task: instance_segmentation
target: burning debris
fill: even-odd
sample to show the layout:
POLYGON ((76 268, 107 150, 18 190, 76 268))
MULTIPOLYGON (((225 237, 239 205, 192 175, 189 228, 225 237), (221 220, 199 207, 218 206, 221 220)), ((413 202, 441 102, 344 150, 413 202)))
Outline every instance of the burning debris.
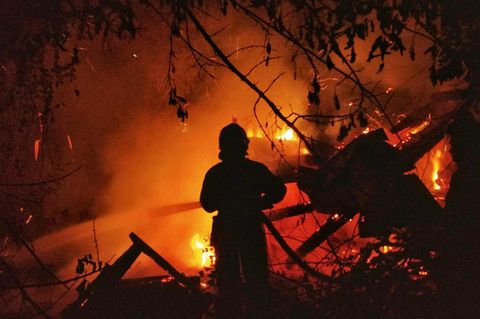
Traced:
POLYGON ((130 236, 133 243, 112 265, 106 265, 96 279, 86 287, 83 291, 79 291, 79 298, 63 311, 63 318, 139 318, 200 318, 206 311, 211 301, 211 296, 207 291, 202 291, 199 277, 188 277, 178 271, 167 261, 132 232, 130 236), (155 263, 168 272, 171 276, 122 280, 122 278, 141 253, 148 255, 155 263))
POLYGON ((190 245, 195 255, 195 258, 197 262, 197 266, 204 268, 208 268, 214 266, 215 262, 215 255, 214 248, 205 240, 200 238, 200 234, 196 233, 191 240, 190 245))

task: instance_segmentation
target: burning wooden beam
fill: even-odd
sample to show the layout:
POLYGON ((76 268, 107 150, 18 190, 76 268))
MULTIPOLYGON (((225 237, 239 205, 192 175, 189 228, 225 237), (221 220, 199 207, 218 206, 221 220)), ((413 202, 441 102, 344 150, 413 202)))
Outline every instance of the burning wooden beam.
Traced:
POLYGON ((194 298, 201 299, 203 294, 200 290, 200 282, 197 277, 190 278, 181 273, 159 254, 135 234, 131 233, 129 236, 133 243, 111 266, 107 264, 94 281, 86 287, 77 300, 65 309, 62 314, 64 318, 83 318, 88 317, 88 313, 96 313, 96 309, 102 298, 106 298, 119 283, 121 279, 139 256, 143 252, 162 268, 168 272, 181 286, 191 293, 194 298))
POLYGON ((271 221, 275 221, 290 217, 301 215, 315 210, 314 206, 310 203, 306 203, 304 204, 300 204, 279 209, 273 209, 264 211, 265 216, 271 221))
MULTIPOLYGON (((438 130, 433 130, 421 140, 421 147, 417 144, 399 150, 386 143, 386 136, 383 130, 376 130, 355 139, 342 150, 328 161, 325 166, 317 170, 306 168, 300 168, 298 187, 308 195, 313 205, 318 211, 339 213, 340 218, 333 218, 333 213, 321 228, 307 239, 295 252, 300 256, 305 256, 316 248, 358 212, 362 215, 359 227, 361 236, 373 236, 388 232, 388 228, 406 226, 433 221, 439 217, 441 213, 440 207, 416 175, 407 173, 414 168, 413 164, 417 159, 419 152, 426 151, 434 145, 429 139, 436 141, 438 130)), ((445 123, 440 127, 444 130, 445 123)))

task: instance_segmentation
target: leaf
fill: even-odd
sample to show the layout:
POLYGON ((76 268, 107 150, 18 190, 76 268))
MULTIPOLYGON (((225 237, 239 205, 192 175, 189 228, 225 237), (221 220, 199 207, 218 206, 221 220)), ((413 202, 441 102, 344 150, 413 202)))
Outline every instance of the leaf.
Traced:
POLYGON ((379 68, 377 72, 377 74, 381 72, 384 68, 384 62, 382 62, 379 66, 379 68))
POLYGON ((415 59, 415 51, 412 45, 409 50, 409 55, 411 60, 414 61, 415 59))
POLYGON ((188 112, 185 108, 180 105, 179 106, 177 109, 177 116, 180 120, 181 118, 181 122, 185 122, 186 119, 188 119, 188 112))
POLYGON ((329 55, 328 54, 326 61, 326 65, 329 70, 333 69, 335 66, 335 65, 332 61, 329 55))
POLYGON ((309 92, 308 95, 308 101, 310 104, 314 104, 318 105, 319 103, 319 99, 318 94, 317 94, 313 92, 309 92))
POLYGON ((348 39, 347 44, 345 48, 345 50, 350 48, 353 47, 354 43, 354 32, 352 28, 351 28, 346 32, 348 39))
POLYGON ((383 37, 382 36, 378 36, 372 45, 371 50, 370 48, 369 56, 367 60, 367 62, 371 62, 369 61, 375 56, 374 54, 377 49, 381 47, 383 41, 383 37))
POLYGON ((337 137, 337 141, 342 142, 344 139, 348 134, 350 130, 347 126, 343 125, 342 124, 340 128, 339 135, 337 137))
POLYGON ((320 86, 319 84, 316 76, 315 75, 312 81, 312 86, 314 94, 315 93, 319 93, 320 91, 320 86))
POLYGON ((354 27, 354 31, 355 33, 360 39, 365 40, 365 36, 366 34, 365 29, 365 25, 363 24, 355 24, 354 27))
POLYGON ((357 118, 361 127, 367 127, 368 125, 368 120, 365 116, 364 112, 362 111, 360 111, 357 118))
POLYGON ((351 51, 350 58, 349 62, 351 63, 355 63, 356 59, 356 53, 354 47, 352 47, 351 51))
POLYGON ((86 291, 88 284, 88 282, 85 278, 76 288, 77 293, 80 295, 81 295, 86 291))
POLYGON ((356 128, 354 117, 354 115, 352 114, 350 114, 350 120, 349 127, 351 130, 352 126, 354 128, 356 128))
POLYGON ((336 110, 340 110, 340 104, 338 96, 336 92, 335 92, 333 97, 334 105, 336 110))
POLYGON ((77 261, 76 272, 78 274, 83 274, 85 270, 85 265, 83 260, 82 259, 78 259, 77 261))

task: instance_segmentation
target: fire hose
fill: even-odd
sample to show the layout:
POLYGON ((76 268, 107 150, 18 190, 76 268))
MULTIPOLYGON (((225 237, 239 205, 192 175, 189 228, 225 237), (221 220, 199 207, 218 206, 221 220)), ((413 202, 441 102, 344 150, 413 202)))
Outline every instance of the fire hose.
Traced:
MULTIPOLYGON (((321 280, 332 282, 332 277, 326 275, 316 270, 307 263, 291 248, 275 227, 272 222, 279 219, 301 214, 311 210, 314 208, 309 204, 304 205, 298 205, 277 210, 260 212, 262 221, 275 239, 291 260, 307 273, 321 280)), ((152 210, 153 214, 157 215, 161 212, 162 215, 174 214, 201 207, 200 202, 190 202, 186 203, 160 207, 152 210)))

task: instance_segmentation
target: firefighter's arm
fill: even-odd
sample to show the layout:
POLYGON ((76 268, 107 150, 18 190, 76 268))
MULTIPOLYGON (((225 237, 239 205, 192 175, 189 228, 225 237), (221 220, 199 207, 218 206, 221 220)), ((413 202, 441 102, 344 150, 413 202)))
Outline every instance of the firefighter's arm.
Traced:
POLYGON ((200 201, 202 208, 206 211, 210 213, 218 210, 219 203, 218 202, 218 194, 216 190, 215 184, 211 175, 210 175, 208 171, 204 179, 200 196, 200 201))
POLYGON ((273 204, 280 202, 284 197, 286 193, 286 189, 285 185, 282 180, 278 177, 274 175, 265 167, 264 180, 264 193, 262 197, 263 206, 265 206, 264 209, 273 207, 273 204))

